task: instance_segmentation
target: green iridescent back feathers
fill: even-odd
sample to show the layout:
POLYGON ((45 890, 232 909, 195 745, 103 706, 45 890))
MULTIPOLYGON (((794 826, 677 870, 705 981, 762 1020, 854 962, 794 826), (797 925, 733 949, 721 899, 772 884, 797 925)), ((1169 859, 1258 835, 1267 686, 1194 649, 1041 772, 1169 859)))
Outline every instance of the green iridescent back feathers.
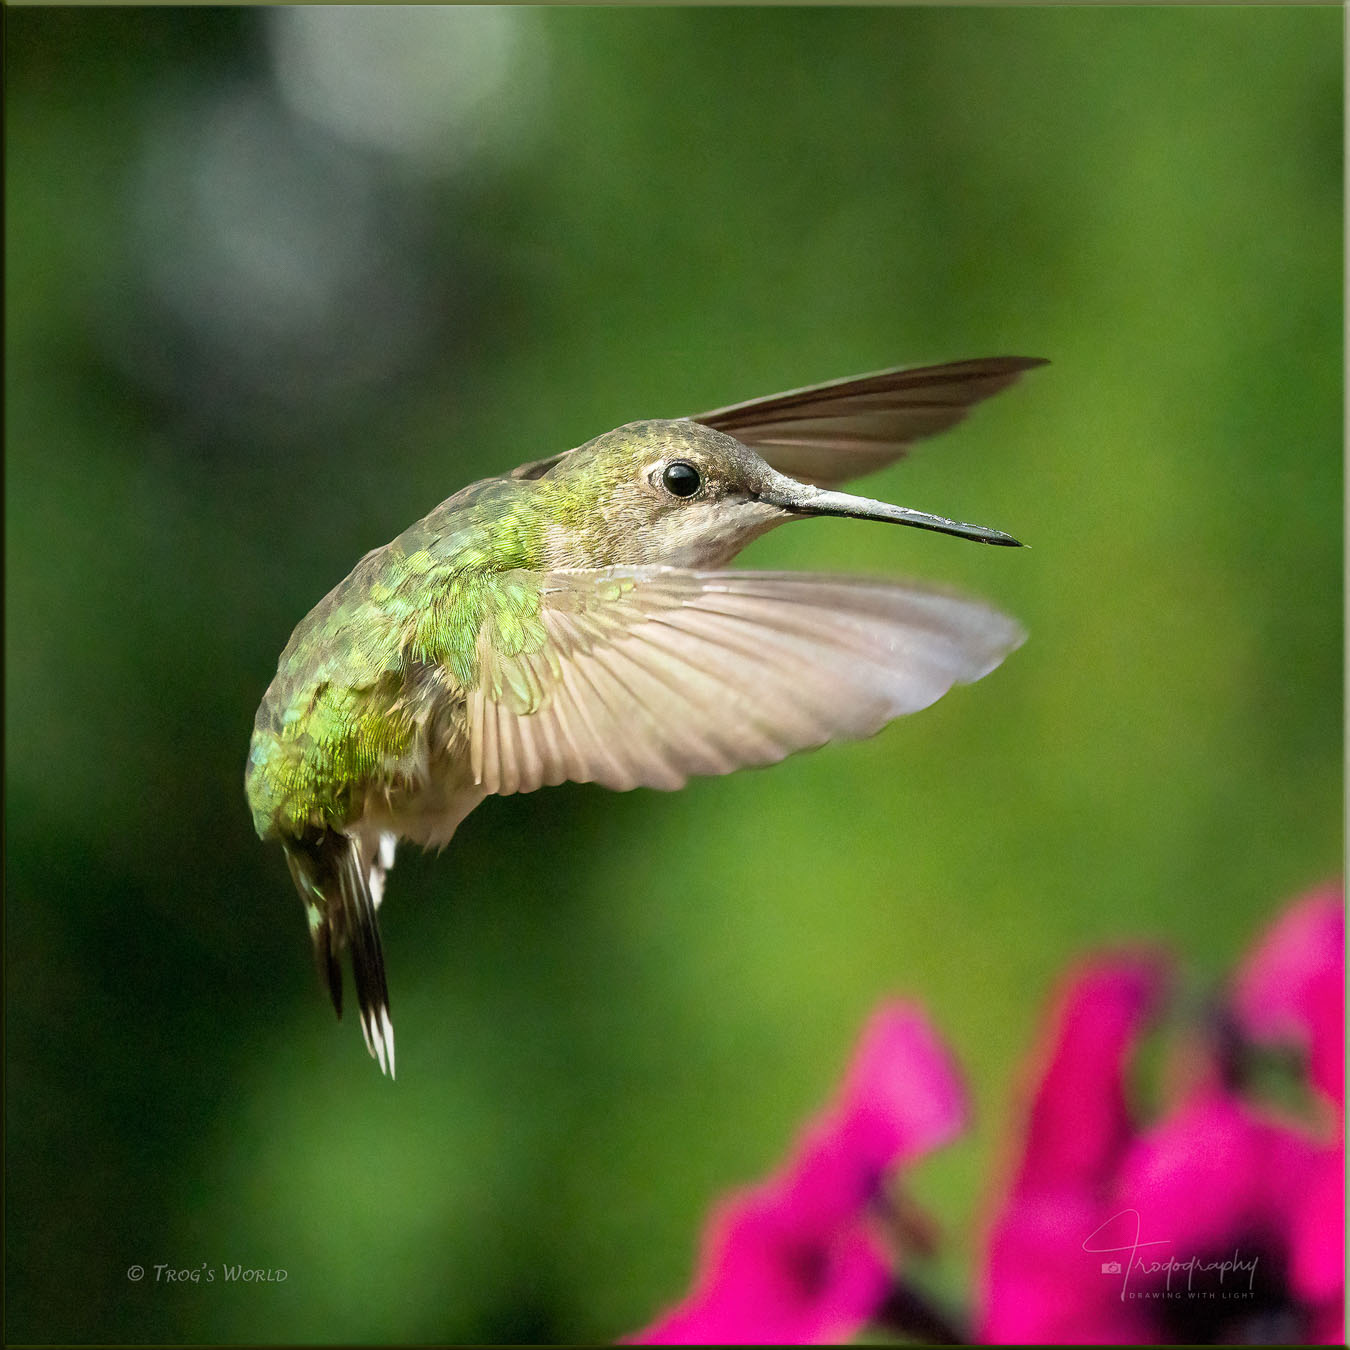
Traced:
MULTIPOLYGON (((313 827, 341 828, 359 809, 358 797, 371 777, 410 755, 418 735, 450 741, 464 732, 453 714, 480 677, 480 643, 506 657, 540 649, 546 639, 539 623, 540 593, 534 578, 544 565, 603 565, 613 560, 609 540, 615 523, 596 518, 597 481, 587 470, 586 446, 562 473, 533 481, 494 478, 474 484, 445 501, 387 545, 374 550, 302 620, 280 658, 277 674, 257 714, 245 785, 255 827, 261 837, 296 836, 313 827), (431 702, 439 703, 437 728, 426 725, 431 702), (559 539, 566 539, 570 556, 560 556, 559 539)), ((630 470, 606 459, 603 468, 619 479, 630 470)), ((646 452, 641 434, 632 446, 634 459, 646 452)))
POLYGON ((504 634, 523 640, 524 627, 538 610, 538 595, 503 579, 502 570, 537 567, 544 522, 536 484, 490 480, 464 489, 382 548, 374 550, 301 623, 280 658, 276 678, 257 714, 246 788, 259 835, 298 834, 308 825, 339 828, 353 811, 350 793, 381 766, 407 755, 425 712, 420 694, 429 680, 466 689, 476 680, 478 635, 490 615, 504 634))

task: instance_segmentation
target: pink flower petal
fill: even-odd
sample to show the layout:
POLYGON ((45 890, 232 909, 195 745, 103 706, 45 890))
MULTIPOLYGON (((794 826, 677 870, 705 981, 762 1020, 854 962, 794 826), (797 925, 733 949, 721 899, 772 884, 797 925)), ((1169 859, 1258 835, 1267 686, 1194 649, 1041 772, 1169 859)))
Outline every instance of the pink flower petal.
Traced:
POLYGON ((1134 1132, 1125 1093, 1128 1058, 1161 986, 1163 962, 1155 956, 1141 954, 1104 959, 1079 969, 1063 987, 1042 1060, 1045 1064, 1030 1107, 1023 1158, 1008 1196, 991 1227, 980 1289, 980 1340, 997 1343, 1082 1341, 1127 1343, 1139 1338, 1142 1322, 1136 1309, 1103 1296, 1102 1255, 1089 1250, 1093 1233, 1105 1218, 1100 1206, 1134 1132))
POLYGON ((1345 927, 1344 896, 1341 886, 1326 886, 1293 903, 1258 943, 1239 971, 1231 1003, 1241 1027, 1252 1039, 1263 1042, 1288 1041, 1306 1048, 1311 1082, 1337 1106, 1344 1107, 1344 983, 1345 927))
POLYGON ((893 1002, 878 1009, 866 1027, 835 1103, 805 1129, 800 1142, 780 1174, 719 1204, 707 1228, 694 1287, 684 1301, 631 1340, 647 1343, 801 1343, 842 1340, 856 1333, 873 1315, 890 1289, 892 1272, 872 1232, 873 1209, 887 1172, 953 1136, 963 1125, 966 1107, 952 1061, 918 1008, 893 1002))
MULTIPOLYGON (((993 1344, 1133 1344, 1148 1340, 1148 1324, 1136 1307, 1117 1299, 1120 1277, 1103 1274, 1103 1263, 1118 1259, 1113 1252, 1092 1252, 1093 1238, 1104 1217, 1096 1199, 1061 1191, 1023 1194, 1006 1209, 990 1235, 980 1287, 981 1313, 977 1341, 993 1344)), ((1097 1244, 1108 1248, 1115 1244, 1108 1238, 1097 1244)))
POLYGON ((890 1283, 889 1267, 868 1235, 860 1228, 843 1228, 831 1234, 802 1228, 772 1185, 742 1193, 718 1207, 710 1224, 699 1277, 689 1298, 632 1340, 652 1344, 798 1344, 846 1339, 865 1323, 884 1298, 890 1283))
POLYGON ((919 1007, 894 1000, 878 1009, 869 1021, 844 1081, 837 1110, 867 1142, 883 1165, 893 1165, 924 1154, 954 1138, 964 1126, 966 1114, 965 1097, 956 1067, 919 1007))
POLYGON ((1346 1236, 1344 1150, 1328 1149, 1318 1162, 1315 1173, 1299 1198, 1293 1218, 1289 1281, 1300 1297, 1313 1304, 1332 1304, 1337 1312, 1339 1322, 1343 1317, 1346 1236))
POLYGON ((1098 1187, 1106 1182, 1133 1131, 1126 1096, 1126 1062, 1163 983, 1163 962, 1156 956, 1138 955, 1104 959, 1085 967, 1071 977, 1063 991, 1050 1040, 1049 1063, 1039 1083, 1031 1111, 1019 1188, 1098 1187))
POLYGON ((1239 1098, 1224 1091, 1208 1091, 1186 1104, 1139 1138, 1122 1161, 1113 1204, 1139 1212, 1142 1237, 1159 1245, 1153 1250, 1159 1259, 1212 1255, 1238 1241, 1259 1241, 1282 1246, 1324 1151, 1310 1138, 1258 1116, 1239 1098))
POLYGON ((883 1173, 948 1141, 958 1134, 965 1121, 964 1093, 954 1064, 918 1007, 893 1001, 881 1007, 870 1017, 834 1104, 806 1126, 782 1179, 789 1206, 821 1225, 850 1219, 879 1194, 883 1173))

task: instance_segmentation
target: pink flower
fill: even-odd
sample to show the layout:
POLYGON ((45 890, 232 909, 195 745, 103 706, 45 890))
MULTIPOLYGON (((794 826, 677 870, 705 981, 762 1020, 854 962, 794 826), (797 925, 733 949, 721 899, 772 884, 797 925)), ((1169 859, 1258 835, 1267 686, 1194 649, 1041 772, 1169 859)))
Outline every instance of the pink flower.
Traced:
POLYGON ((1289 1043, 1298 1046, 1307 1057, 1311 1084, 1343 1115, 1344 1105, 1345 1008, 1344 981, 1345 918, 1343 893, 1339 887, 1323 887, 1293 904, 1264 937, 1239 971, 1231 1000, 1240 1029, 1257 1044, 1289 1043))
POLYGON ((1062 993, 1031 1110, 1023 1151, 1005 1206, 992 1227, 983 1275, 981 1341, 1108 1343, 1139 1338, 1131 1309, 1118 1309, 1101 1297, 1100 1256, 1085 1251, 1085 1242, 1102 1221, 1115 1178, 1134 1133, 1125 1091, 1124 1063, 1159 992, 1164 970, 1159 957, 1142 954, 1089 964, 1072 975, 1062 993))
POLYGON ((920 1011, 900 1002, 882 1006, 870 1019, 835 1103, 806 1128, 786 1165, 767 1181, 724 1198, 715 1209, 706 1231, 694 1285, 685 1300, 631 1340, 666 1344, 833 1342, 852 1336, 871 1318, 892 1291, 893 1269, 876 1231, 887 1173, 954 1137, 965 1121, 963 1093, 952 1063, 920 1011))
MULTIPOLYGON (((1159 959, 1124 955, 1099 961, 1070 977, 1052 1027, 1046 1064, 1034 1091, 1021 1161, 990 1230, 981 1288, 980 1340, 995 1342, 1196 1343, 1212 1341, 1336 1341, 1342 1339, 1344 1230, 1341 1197, 1343 1158, 1340 1128, 1319 1131, 1278 1117, 1241 1091, 1240 1059, 1209 1050, 1199 1057, 1174 1109, 1151 1125, 1141 1124, 1128 1104, 1126 1071, 1142 1030, 1162 991, 1159 959)), ((1231 1020, 1237 1033, 1257 1041, 1291 1040, 1306 1051, 1311 1083, 1343 1115, 1343 909, 1339 893, 1322 892, 1291 907, 1243 966, 1232 996, 1231 1020)))
POLYGON ((1305 1304, 1316 1309, 1314 1335, 1319 1342, 1334 1343, 1344 1339, 1345 1207, 1344 1201, 1345 917, 1343 892, 1330 886, 1310 894, 1290 908, 1260 944, 1239 973, 1232 1001, 1240 1029, 1256 1044, 1292 1043, 1305 1053, 1311 1086, 1322 1098, 1330 1116, 1324 1131, 1331 1145, 1318 1151, 1292 1217, 1289 1262, 1289 1283, 1305 1304))

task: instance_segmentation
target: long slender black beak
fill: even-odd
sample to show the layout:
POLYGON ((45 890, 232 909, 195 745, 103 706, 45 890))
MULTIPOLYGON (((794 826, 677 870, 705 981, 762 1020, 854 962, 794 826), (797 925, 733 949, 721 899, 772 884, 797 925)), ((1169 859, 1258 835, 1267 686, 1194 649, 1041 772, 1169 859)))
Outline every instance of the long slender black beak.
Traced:
POLYGON ((757 492, 760 500, 797 514, 845 517, 883 521, 935 531, 991 545, 1021 547, 1021 542, 1004 532, 874 500, 800 483, 782 474, 775 474, 772 483, 757 492))

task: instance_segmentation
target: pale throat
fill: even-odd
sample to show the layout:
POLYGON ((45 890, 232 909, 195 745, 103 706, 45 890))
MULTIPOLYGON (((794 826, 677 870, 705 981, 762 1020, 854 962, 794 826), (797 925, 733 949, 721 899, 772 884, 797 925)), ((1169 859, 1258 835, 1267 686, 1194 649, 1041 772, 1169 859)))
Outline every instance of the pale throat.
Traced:
POLYGON ((673 567, 715 569, 724 566, 752 541, 787 518, 779 509, 759 502, 744 501, 733 504, 725 503, 712 509, 678 514, 667 518, 648 547, 661 556, 645 560, 673 567))

